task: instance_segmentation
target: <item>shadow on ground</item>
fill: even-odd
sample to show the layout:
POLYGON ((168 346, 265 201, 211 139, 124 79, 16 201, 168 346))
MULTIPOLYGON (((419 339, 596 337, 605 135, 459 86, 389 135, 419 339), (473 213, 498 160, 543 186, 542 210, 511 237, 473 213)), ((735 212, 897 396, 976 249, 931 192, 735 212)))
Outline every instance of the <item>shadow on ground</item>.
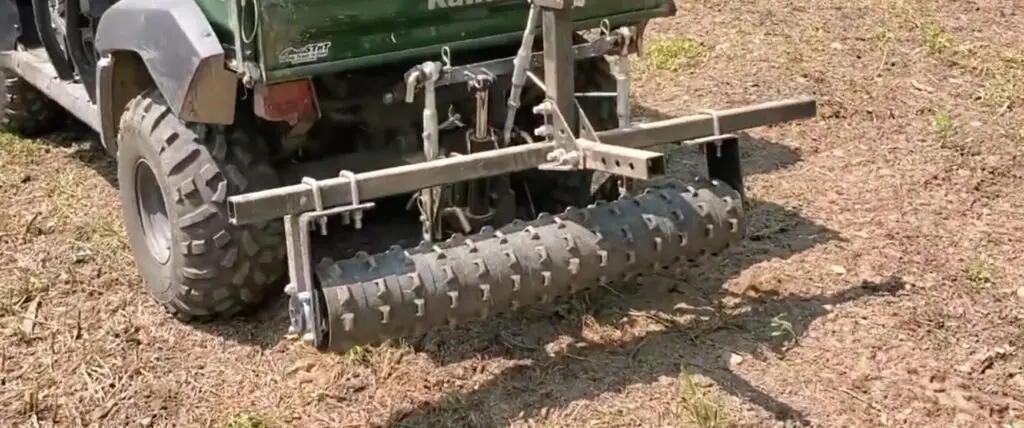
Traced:
POLYGON ((873 294, 892 293, 903 287, 899 280, 878 284, 866 283, 837 294, 811 297, 762 294, 756 297, 730 292, 722 284, 753 264, 773 259, 784 259, 821 244, 841 239, 836 232, 812 223, 797 214, 770 202, 751 200, 749 240, 695 266, 692 274, 683 280, 653 276, 641 280, 639 287, 618 286, 612 291, 598 288, 555 304, 538 305, 465 327, 441 329, 413 345, 443 364, 484 357, 534 361, 529 365, 516 367, 499 374, 472 392, 451 394, 439 402, 427 402, 393 415, 390 426, 504 426, 508 420, 563 410, 576 401, 619 392, 632 385, 655 383, 664 377, 677 378, 682 362, 691 373, 702 374, 717 382, 722 389, 785 420, 803 421, 803 414, 760 390, 729 370, 722 355, 729 352, 761 358, 769 352, 781 356, 785 350, 784 338, 798 340, 811 322, 828 312, 824 308, 873 294), (643 317, 665 326, 663 330, 612 343, 591 343, 580 335, 584 319, 591 318, 599 326, 622 327, 629 317, 643 317), (792 332, 779 338, 771 327, 778 314, 786 314, 792 332), (544 345, 570 337, 568 348, 550 355, 544 345))
POLYGON ((880 283, 865 283, 836 294, 812 297, 800 296, 784 296, 745 298, 750 310, 739 315, 718 316, 713 307, 701 308, 707 315, 693 322, 677 323, 664 319, 666 330, 647 335, 609 349, 581 349, 547 358, 538 357, 538 352, 525 351, 517 347, 507 347, 502 356, 511 359, 534 359, 534 364, 518 366, 503 372, 471 392, 450 394, 437 402, 422 403, 414 409, 395 413, 387 425, 415 427, 424 426, 505 426, 510 419, 538 416, 542 412, 556 413, 568 409, 573 402, 595 398, 604 394, 617 394, 634 385, 658 383, 661 378, 677 378, 683 365, 689 373, 703 375, 711 379, 724 391, 765 410, 780 420, 809 423, 799 411, 766 393, 730 370, 722 354, 736 353, 764 359, 764 348, 772 348, 777 355, 784 355, 784 349, 779 337, 766 327, 777 314, 784 312, 798 318, 791 320, 793 338, 798 340, 810 323, 827 313, 826 307, 874 295, 895 294, 904 288, 902 281, 894 279, 880 283))

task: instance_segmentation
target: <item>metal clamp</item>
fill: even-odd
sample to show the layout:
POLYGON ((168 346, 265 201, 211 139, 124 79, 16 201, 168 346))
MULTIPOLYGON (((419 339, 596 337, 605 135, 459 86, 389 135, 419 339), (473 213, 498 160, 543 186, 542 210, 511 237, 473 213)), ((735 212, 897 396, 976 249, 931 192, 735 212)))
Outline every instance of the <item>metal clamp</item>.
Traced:
POLYGON ((721 131, 719 116, 720 113, 716 110, 710 109, 702 109, 697 112, 706 114, 711 117, 713 128, 713 135, 685 141, 680 144, 686 145, 692 145, 710 143, 715 143, 718 156, 721 156, 721 146, 722 140, 737 137, 733 134, 722 134, 721 131))
MULTIPOLYGON (((324 208, 321 189, 318 180, 307 176, 302 178, 300 183, 309 186, 312 194, 315 208, 315 212, 320 212, 324 211, 324 208)), ((326 236, 328 232, 327 227, 327 219, 325 215, 316 219, 322 236, 326 236)))
MULTIPOLYGON (((346 170, 341 170, 338 176, 348 180, 350 185, 350 191, 352 202, 348 207, 350 210, 342 212, 343 224, 350 224, 354 218, 354 227, 358 230, 362 228, 363 212, 364 208, 359 208, 364 205, 360 203, 358 187, 356 175, 352 171, 346 170)), ((373 204, 367 204, 365 205, 373 206, 373 204)))

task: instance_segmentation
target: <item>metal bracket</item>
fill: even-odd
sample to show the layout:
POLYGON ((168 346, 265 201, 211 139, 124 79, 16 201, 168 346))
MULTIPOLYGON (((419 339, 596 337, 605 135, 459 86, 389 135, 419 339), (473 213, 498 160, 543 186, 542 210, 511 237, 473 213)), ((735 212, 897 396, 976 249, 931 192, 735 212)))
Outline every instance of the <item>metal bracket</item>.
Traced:
POLYGON ((375 207, 375 203, 360 203, 358 196, 358 182, 354 173, 346 170, 339 173, 339 177, 348 180, 353 197, 350 204, 324 209, 322 189, 317 181, 306 176, 302 179, 301 184, 308 186, 315 206, 314 211, 284 216, 290 282, 285 288, 285 292, 290 296, 289 311, 291 322, 288 333, 300 336, 303 341, 318 348, 326 346, 325 336, 326 326, 321 324, 324 319, 321 302, 322 296, 314 290, 311 265, 312 253, 310 240, 311 225, 314 221, 319 224, 321 233, 326 234, 326 218, 333 215, 354 216, 356 229, 362 228, 362 211, 375 207))
POLYGON ((732 134, 721 134, 720 117, 720 112, 712 109, 702 109, 697 112, 703 113, 711 117, 712 120, 713 134, 705 137, 683 141, 680 145, 692 145, 712 143, 716 144, 716 149, 718 156, 721 156, 721 144, 723 140, 737 137, 732 134))

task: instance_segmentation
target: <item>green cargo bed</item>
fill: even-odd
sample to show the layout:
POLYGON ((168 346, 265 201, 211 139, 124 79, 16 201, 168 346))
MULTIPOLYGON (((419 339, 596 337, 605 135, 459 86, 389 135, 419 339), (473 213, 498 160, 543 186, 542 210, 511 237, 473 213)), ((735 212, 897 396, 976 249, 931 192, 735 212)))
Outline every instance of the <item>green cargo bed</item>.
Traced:
MULTIPOLYGON (((260 62, 266 81, 276 81, 421 58, 439 58, 443 47, 449 47, 454 54, 466 49, 475 49, 519 42, 530 4, 525 0, 281 0, 250 3, 243 7, 244 20, 251 24, 253 11, 258 8, 258 27, 254 30, 251 25, 242 25, 242 37, 256 44, 260 62)), ((597 28, 605 18, 613 25, 637 22, 672 13, 675 7, 670 0, 586 0, 586 6, 573 10, 577 28, 597 28)))

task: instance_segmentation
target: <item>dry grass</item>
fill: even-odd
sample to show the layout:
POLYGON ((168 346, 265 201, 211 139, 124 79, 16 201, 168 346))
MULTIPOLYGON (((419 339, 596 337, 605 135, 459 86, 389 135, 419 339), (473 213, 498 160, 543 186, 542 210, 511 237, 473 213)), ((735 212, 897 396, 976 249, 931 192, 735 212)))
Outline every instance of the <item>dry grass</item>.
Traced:
MULTIPOLYGON (((745 159, 752 201, 749 240, 681 278, 646 278, 640 287, 619 287, 619 295, 601 292, 431 334, 419 342, 361 349, 348 355, 322 355, 280 338, 286 316, 280 304, 251 319, 219 326, 189 327, 171 321, 144 296, 122 233, 114 187, 105 180, 112 166, 94 151, 0 137, 0 426, 316 427, 373 426, 637 426, 1024 427, 1024 216, 1019 190, 1024 183, 1024 114, 1020 111, 1024 77, 1024 15, 1008 0, 799 0, 691 1, 679 2, 680 16, 652 24, 653 53, 641 68, 638 97, 642 115, 683 114, 698 108, 731 106, 808 93, 820 96, 821 114, 818 120, 755 130, 746 142, 745 159)), ((676 168, 694 167, 694 158, 673 157, 676 168)))

